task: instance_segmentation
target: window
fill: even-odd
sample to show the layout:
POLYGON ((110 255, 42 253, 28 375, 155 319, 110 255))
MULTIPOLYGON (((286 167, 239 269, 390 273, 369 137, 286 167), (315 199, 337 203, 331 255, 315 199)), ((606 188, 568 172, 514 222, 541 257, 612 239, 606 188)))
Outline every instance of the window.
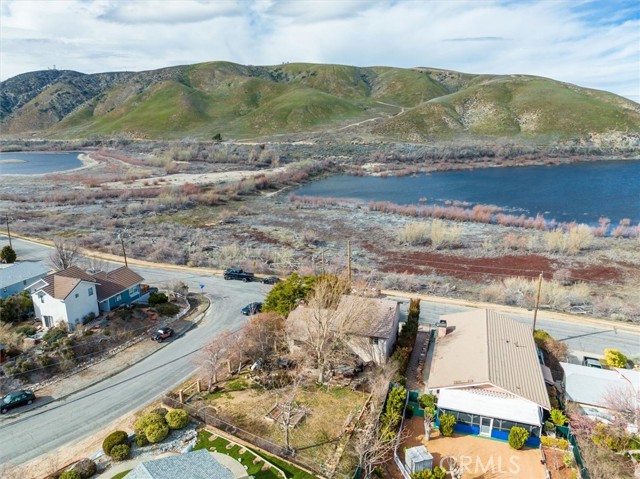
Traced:
POLYGON ((53 317, 51 316, 43 316, 43 320, 45 327, 49 328, 53 327, 53 317))
POLYGON ((130 296, 134 296, 138 294, 138 290, 137 286, 136 286, 129 288, 129 294, 130 296))
POLYGON ((79 293, 75 293, 75 298, 79 298, 79 293))
POLYGON ((27 285, 27 281, 25 280, 23 280, 23 285, 27 286, 25 285, 27 285))
POLYGON ((40 294, 39 296, 40 300, 41 303, 45 303, 44 296, 44 294, 40 294))
POLYGON ((93 287, 89 287, 91 288, 88 288, 88 295, 91 296, 95 293, 94 292, 93 287))
POLYGON ((375 337, 371 337, 373 338, 370 338, 370 342, 375 345, 379 344, 379 338, 375 337))
POLYGON ((121 299, 121 295, 117 295, 116 297, 116 301, 120 301, 121 299))

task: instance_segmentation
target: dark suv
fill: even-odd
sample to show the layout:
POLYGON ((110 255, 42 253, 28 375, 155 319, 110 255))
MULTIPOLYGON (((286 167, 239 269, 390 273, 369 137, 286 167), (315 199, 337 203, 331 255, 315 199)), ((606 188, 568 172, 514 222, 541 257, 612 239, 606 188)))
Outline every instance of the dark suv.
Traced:
POLYGON ((253 273, 246 272, 241 269, 228 269, 224 271, 223 276, 225 280, 240 280, 244 282, 252 282, 255 278, 253 273))
POLYGON ((5 414, 10 409, 21 406, 27 404, 32 404, 35 399, 35 396, 33 392, 24 390, 18 390, 10 393, 0 399, 0 413, 5 414))

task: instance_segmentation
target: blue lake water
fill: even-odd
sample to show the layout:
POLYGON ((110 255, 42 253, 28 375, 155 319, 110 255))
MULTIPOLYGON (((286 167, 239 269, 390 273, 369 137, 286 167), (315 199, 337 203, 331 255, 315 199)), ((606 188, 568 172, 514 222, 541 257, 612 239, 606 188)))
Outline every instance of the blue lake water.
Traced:
POLYGON ((5 174, 20 174, 27 175, 49 173, 68 170, 81 167, 82 163, 78 158, 80 152, 26 152, 4 153, 0 153, 0 175, 5 174), (18 162, 13 162, 10 160, 18 160, 18 162))
POLYGON ((402 177, 336 176, 310 183, 295 191, 296 195, 349 198, 367 201, 389 201, 400 204, 418 204, 420 198, 427 198, 427 204, 443 204, 446 200, 468 202, 472 206, 476 204, 489 204, 499 206, 511 213, 533 216, 540 212, 548 219, 555 219, 560 222, 576 222, 595 224, 601 215, 610 218, 614 225, 624 218, 629 218, 634 225, 640 222, 640 160, 622 161, 615 160, 568 164, 557 166, 540 166, 478 169, 465 171, 438 172, 427 175, 407 176, 402 177))

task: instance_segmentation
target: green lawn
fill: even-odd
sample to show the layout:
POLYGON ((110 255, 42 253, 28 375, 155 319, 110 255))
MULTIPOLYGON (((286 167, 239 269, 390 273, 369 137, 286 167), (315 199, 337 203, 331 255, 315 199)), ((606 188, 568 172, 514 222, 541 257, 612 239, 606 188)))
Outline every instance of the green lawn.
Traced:
POLYGON ((121 472, 113 476, 112 479, 121 479, 125 477, 132 470, 127 470, 122 472, 121 472))
POLYGON ((201 449, 205 449, 225 454, 237 460, 242 459, 242 463, 248 467, 247 474, 252 476, 256 479, 283 479, 277 470, 272 468, 265 471, 261 470, 266 461, 275 465, 281 469, 285 474, 287 479, 315 479, 315 476, 307 473, 288 463, 273 456, 245 448, 247 450, 244 454, 240 454, 241 447, 235 444, 229 448, 226 447, 231 443, 222 437, 216 436, 214 440, 209 440, 212 433, 205 430, 199 432, 197 441, 194 450, 201 449), (254 464, 252 459, 257 456, 264 460, 262 460, 254 464))

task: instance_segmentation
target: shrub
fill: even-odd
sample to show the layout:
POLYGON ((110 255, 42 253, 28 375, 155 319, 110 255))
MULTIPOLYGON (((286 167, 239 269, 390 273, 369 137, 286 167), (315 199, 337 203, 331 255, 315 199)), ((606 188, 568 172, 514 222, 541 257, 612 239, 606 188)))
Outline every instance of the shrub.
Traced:
POLYGON ((166 419, 161 415, 157 414, 153 412, 149 412, 151 413, 146 414, 139 419, 134 423, 134 432, 137 434, 144 433, 147 427, 153 424, 161 424, 166 425, 166 419))
POLYGON ((605 356, 605 360, 608 365, 612 367, 622 368, 626 367, 627 363, 627 357, 619 351, 614 349, 605 349, 604 352, 605 356))
POLYGON ((153 409, 150 413, 156 414, 162 417, 165 417, 169 411, 169 410, 163 407, 158 407, 160 408, 153 409))
POLYGON ((518 450, 523 448, 529 436, 529 431, 519 426, 515 426, 511 428, 508 438, 508 442, 511 447, 518 450))
POLYGON ((80 474, 77 471, 73 470, 68 470, 70 471, 65 471, 60 474, 59 479, 82 479, 80 474))
POLYGON ((189 415, 186 411, 182 410, 174 410, 167 413, 165 417, 167 424, 171 430, 180 429, 185 427, 189 422, 189 415))
POLYGON ((8 246, 4 246, 0 252, 0 260, 1 260, 7 263, 14 263, 16 260, 17 256, 15 252, 11 246, 7 245, 8 246))
POLYGON ((157 312, 160 316, 171 317, 169 316, 174 316, 181 310, 178 306, 172 303, 161 303, 163 304, 158 304, 155 308, 157 312))
POLYGON ((566 468, 570 468, 573 466, 574 462, 574 457, 572 453, 569 452, 565 452, 563 456, 563 464, 564 464, 566 468))
POLYGON ((425 223, 412 222, 407 224, 398 233, 398 240, 402 243, 410 245, 418 245, 426 243, 429 238, 429 225, 425 223))
POLYGON ((34 326, 28 325, 24 325, 16 328, 16 333, 26 336, 31 336, 35 334, 37 330, 34 326))
POLYGON ((114 431, 105 438, 103 442, 103 450, 107 455, 111 455, 112 448, 117 445, 125 444, 128 445, 128 434, 124 431, 114 431))
POLYGON ((551 418, 551 421, 557 426, 562 426, 566 424, 567 422, 567 418, 561 410, 557 409, 552 409, 550 414, 551 418))
POLYGON ((425 409, 429 408, 433 408, 435 404, 435 396, 432 394, 423 394, 418 397, 418 402, 421 408, 425 409))
POLYGON ((50 329, 43 335, 42 340, 49 345, 51 345, 55 343, 61 339, 67 336, 67 333, 63 329, 56 327, 50 329))
POLYGON ((73 466, 72 470, 78 472, 81 479, 88 479, 92 477, 96 474, 97 470, 97 466, 95 462, 88 458, 86 458, 81 460, 73 466))
POLYGON ((168 436, 169 432, 169 427, 164 423, 153 423, 146 427, 144 433, 147 439, 151 443, 155 443, 159 442, 163 440, 168 436))
POLYGON ((130 455, 130 446, 126 444, 120 444, 113 447, 111 451, 111 457, 117 461, 122 461, 128 459, 130 455))
POLYGON ((448 414, 443 414, 440 416, 439 427, 440 431, 444 437, 448 437, 453 436, 454 428, 457 422, 455 416, 448 414))
POLYGON ((164 293, 155 292, 151 292, 149 295, 148 302, 151 305, 157 305, 161 304, 168 303, 168 298, 166 294, 164 293))
POLYGON ((90 312, 90 313, 83 317, 82 322, 83 326, 84 325, 88 323, 96 318, 96 314, 94 312, 90 312))
POLYGON ((568 450, 569 444, 566 439, 549 437, 550 436, 542 436, 540 439, 543 446, 564 450, 568 450))
POLYGON ((135 439, 136 445, 139 447, 143 447, 150 443, 149 442, 144 433, 137 433, 135 439))
POLYGON ((544 432, 555 432, 556 430, 555 424, 551 421, 548 420, 544 422, 543 429, 544 432))

